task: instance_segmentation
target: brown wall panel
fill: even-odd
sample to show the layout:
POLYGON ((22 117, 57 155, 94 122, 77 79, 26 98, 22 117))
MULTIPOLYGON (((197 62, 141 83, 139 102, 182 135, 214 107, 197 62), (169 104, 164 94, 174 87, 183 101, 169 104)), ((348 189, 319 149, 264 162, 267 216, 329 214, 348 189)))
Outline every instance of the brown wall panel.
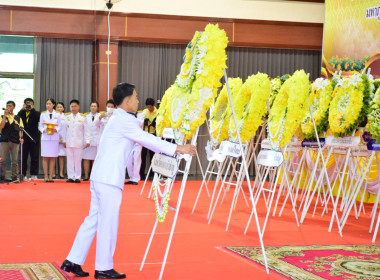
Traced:
POLYGON ((286 24, 266 24, 261 22, 259 23, 241 23, 237 22, 235 25, 234 32, 235 44, 242 45, 264 47, 276 47, 314 49, 322 49, 323 26, 315 24, 306 25, 286 24))
MULTIPOLYGON (((194 17, 163 15, 110 13, 111 40, 122 40, 167 43, 187 43, 193 36, 195 31, 204 29, 208 23, 219 23, 220 28, 225 29, 231 45, 238 46, 268 47, 302 49, 322 49, 323 24, 289 22, 267 21, 194 17)), ((107 12, 97 11, 96 14, 92 11, 13 6, 0 6, 0 34, 28 35, 44 37, 70 38, 107 40, 107 12), (12 30, 10 30, 11 15, 12 13, 12 30)))
MULTIPOLYGON (((96 36, 99 38, 106 38, 108 33, 107 20, 107 16, 103 15, 97 15, 95 19, 95 14, 86 14, 61 12, 42 11, 28 10, 24 11, 20 10, 12 10, 12 23, 13 27, 12 32, 20 34, 33 34, 38 36, 53 37, 60 37, 61 34, 65 37, 82 38, 95 38, 95 23, 96 25, 96 36)), ((125 16, 110 16, 111 34, 112 38, 117 39, 125 35, 125 16)), ((0 31, 4 29, 0 27, 0 31)), ((3 22, 2 18, 0 22, 3 22)))
MULTIPOLYGON (((149 38, 152 40, 171 40, 174 42, 187 42, 192 39, 195 31, 202 31, 208 23, 218 23, 204 20, 203 21, 197 20, 179 19, 173 18, 175 19, 137 17, 129 16, 127 20, 127 39, 149 38)), ((232 41, 232 23, 219 22, 219 27, 225 29, 230 41, 232 41)))
POLYGON ((11 26, 11 20, 10 11, 8 10, 1 10, 0 8, 0 30, 9 31, 10 31, 11 26))

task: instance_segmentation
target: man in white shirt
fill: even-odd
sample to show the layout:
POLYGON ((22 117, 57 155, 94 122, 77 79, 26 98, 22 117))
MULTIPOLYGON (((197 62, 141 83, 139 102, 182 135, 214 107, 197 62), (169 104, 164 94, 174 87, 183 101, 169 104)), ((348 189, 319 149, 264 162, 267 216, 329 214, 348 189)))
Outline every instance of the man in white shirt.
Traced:
POLYGON ((81 164, 83 152, 83 149, 90 146, 91 135, 87 125, 86 116, 83 114, 79 113, 80 106, 78 100, 74 99, 70 101, 70 105, 71 113, 66 113, 65 116, 64 126, 65 132, 64 147, 66 148, 67 158, 67 170, 68 178, 67 182, 72 183, 80 183, 81 173, 81 164))
POLYGON ((197 147, 188 144, 181 146, 164 141, 159 138, 144 131, 140 128, 137 120, 133 114, 138 110, 137 94, 132 84, 123 83, 117 85, 113 91, 113 98, 117 108, 110 119, 101 137, 98 148, 98 153, 93 166, 90 179, 92 196, 89 216, 85 219, 78 232, 71 250, 67 258, 60 268, 81 277, 89 276, 89 273, 83 271, 81 267, 85 260, 95 234, 97 235, 95 270, 95 279, 125 279, 126 275, 113 270, 113 256, 116 244, 119 215, 119 210, 121 202, 125 176, 125 169, 131 156, 134 144, 136 142, 155 151, 173 155, 178 152, 194 155, 197 147))
MULTIPOLYGON (((141 178, 140 178, 141 156, 142 147, 139 143, 135 143, 132 154, 130 160, 127 165, 127 170, 129 179, 130 180, 124 184, 128 184, 137 185, 141 178)), ((137 112, 136 117, 141 128, 142 130, 144 127, 145 112, 137 112)))
POLYGON ((100 104, 96 101, 92 101, 90 105, 90 112, 86 114, 87 126, 90 132, 91 136, 90 146, 84 149, 83 154, 84 180, 84 181, 88 181, 89 179, 90 163, 94 161, 97 153, 97 147, 99 142, 100 132, 100 128, 101 122, 99 118, 100 114, 97 112, 100 104))

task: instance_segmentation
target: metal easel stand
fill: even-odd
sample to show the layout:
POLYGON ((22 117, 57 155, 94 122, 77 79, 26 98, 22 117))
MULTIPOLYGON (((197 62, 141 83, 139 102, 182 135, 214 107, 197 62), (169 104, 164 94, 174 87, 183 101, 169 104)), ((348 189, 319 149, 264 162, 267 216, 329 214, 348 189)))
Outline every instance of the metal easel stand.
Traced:
MULTIPOLYGON (((254 201, 253 196, 251 185, 249 178, 248 166, 247 165, 244 153, 242 153, 242 159, 243 167, 245 171, 246 178, 248 178, 248 180, 247 181, 250 195, 250 199, 252 203, 252 212, 254 213, 256 225, 260 242, 263 257, 266 270, 267 274, 269 274, 269 272, 267 260, 263 241, 263 235, 260 226, 256 209, 256 205, 254 201)), ((224 68, 224 73, 230 104, 232 111, 236 129, 238 126, 238 121, 237 121, 232 98, 230 88, 228 83, 228 79, 226 70, 224 68)), ((237 133, 238 141, 240 146, 240 150, 243 151, 243 147, 239 131, 237 129, 237 133)))
MULTIPOLYGON (((338 216, 336 210, 337 205, 337 201, 334 201, 332 188, 330 182, 327 171, 327 164, 333 150, 333 147, 329 147, 327 158, 325 159, 323 154, 322 147, 319 140, 319 136, 316 128, 315 121, 312 113, 310 105, 309 108, 310 113, 313 124, 315 134, 318 145, 318 152, 316 162, 314 167, 310 178, 309 183, 307 194, 301 218, 299 223, 303 223, 304 220, 307 213, 316 191, 320 191, 319 188, 322 187, 322 180, 325 176, 327 183, 328 187, 329 197, 332 201, 334 210, 332 216, 332 220, 335 215, 337 220, 337 224, 340 236, 342 236, 341 229, 338 216), (319 166, 319 161, 320 157, 322 162, 322 167, 321 172, 318 177, 319 177, 317 181, 316 185, 310 197, 310 194, 316 171, 318 164, 319 166)), ((327 202, 325 206, 327 208, 327 202)))
MULTIPOLYGON (((206 176, 205 175, 203 171, 202 165, 199 156, 198 151, 196 151, 197 162, 198 162, 202 175, 203 179, 204 182, 206 176)), ((140 192, 140 194, 141 196, 143 192, 146 184, 148 180, 148 175, 145 179, 144 183, 140 192)), ((152 198, 153 186, 153 184, 152 183, 148 196, 148 198, 152 198)), ((151 166, 150 164, 149 169, 147 174, 150 174, 152 168, 152 164, 151 166)), ((206 189, 208 196, 210 196, 209 191, 207 187, 207 182, 206 185, 206 189)), ((173 138, 164 138, 164 140, 171 139, 175 139, 173 138)))
MULTIPOLYGON (((163 261, 161 268, 160 274, 158 279, 161 280, 163 275, 171 243, 175 228, 180 208, 184 191, 185 189, 188 175, 191 164, 192 158, 190 157, 186 162, 185 169, 179 172, 183 173, 183 176, 180 190, 177 202, 176 208, 168 207, 175 212, 175 214, 170 233, 163 261)), ((149 251, 149 250, 159 221, 157 217, 156 219, 145 253, 140 267, 140 271, 142 271, 149 251)), ((192 145, 196 145, 199 129, 198 128, 192 138, 191 143, 192 145)))

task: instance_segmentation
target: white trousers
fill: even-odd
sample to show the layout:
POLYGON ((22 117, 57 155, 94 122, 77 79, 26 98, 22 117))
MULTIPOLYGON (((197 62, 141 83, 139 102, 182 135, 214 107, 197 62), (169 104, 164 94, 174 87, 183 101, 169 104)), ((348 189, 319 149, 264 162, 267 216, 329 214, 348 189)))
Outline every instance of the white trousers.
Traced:
POLYGON ((68 179, 73 179, 73 180, 77 179, 81 179, 81 164, 83 152, 83 149, 79 148, 68 147, 67 149, 66 147, 67 167, 67 171, 68 179))
POLYGON ((130 159, 127 165, 127 170, 130 181, 137 182, 141 181, 140 180, 140 174, 141 160, 141 156, 142 146, 137 144, 136 144, 133 149, 131 158, 130 159))
POLYGON ((67 258, 70 261, 79 265, 83 265, 95 235, 97 235, 96 246, 95 270, 99 270, 101 271, 108 270, 113 268, 113 256, 116 246, 119 217, 119 211, 122 198, 122 193, 121 189, 115 186, 92 181, 91 182, 91 203, 89 215, 85 219, 80 227, 71 250, 67 258))

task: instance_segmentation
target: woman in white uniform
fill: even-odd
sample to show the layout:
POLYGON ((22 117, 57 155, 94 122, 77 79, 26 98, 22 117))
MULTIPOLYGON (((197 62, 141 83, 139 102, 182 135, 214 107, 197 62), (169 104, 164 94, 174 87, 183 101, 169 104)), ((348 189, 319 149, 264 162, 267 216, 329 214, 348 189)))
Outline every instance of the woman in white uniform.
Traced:
POLYGON ((64 134, 65 132, 63 128, 64 127, 63 123, 65 118, 64 112, 65 110, 64 103, 62 102, 57 102, 56 108, 56 112, 59 112, 61 117, 61 126, 62 128, 59 133, 59 139, 60 137, 59 146, 59 150, 58 154, 59 162, 59 177, 60 179, 64 179, 64 169, 66 153, 66 149, 63 145, 64 134))
POLYGON ((42 134, 41 139, 41 155, 43 158, 44 182, 54 182, 52 178, 55 172, 55 161, 58 156, 59 136, 58 132, 60 131, 61 127, 61 117, 59 113, 54 110, 55 104, 54 99, 50 98, 46 100, 46 109, 48 110, 41 113, 39 125, 39 129, 42 134), (55 124, 54 128, 48 128, 46 124, 55 124))
POLYGON ((90 104, 90 112, 86 113, 86 117, 87 125, 90 131, 91 137, 90 146, 84 149, 83 154, 83 158, 84 174, 85 176, 84 181, 89 181, 90 163, 94 161, 97 153, 97 147, 99 142, 100 130, 101 120, 100 122, 98 110, 99 106, 98 102, 95 101, 90 104))

